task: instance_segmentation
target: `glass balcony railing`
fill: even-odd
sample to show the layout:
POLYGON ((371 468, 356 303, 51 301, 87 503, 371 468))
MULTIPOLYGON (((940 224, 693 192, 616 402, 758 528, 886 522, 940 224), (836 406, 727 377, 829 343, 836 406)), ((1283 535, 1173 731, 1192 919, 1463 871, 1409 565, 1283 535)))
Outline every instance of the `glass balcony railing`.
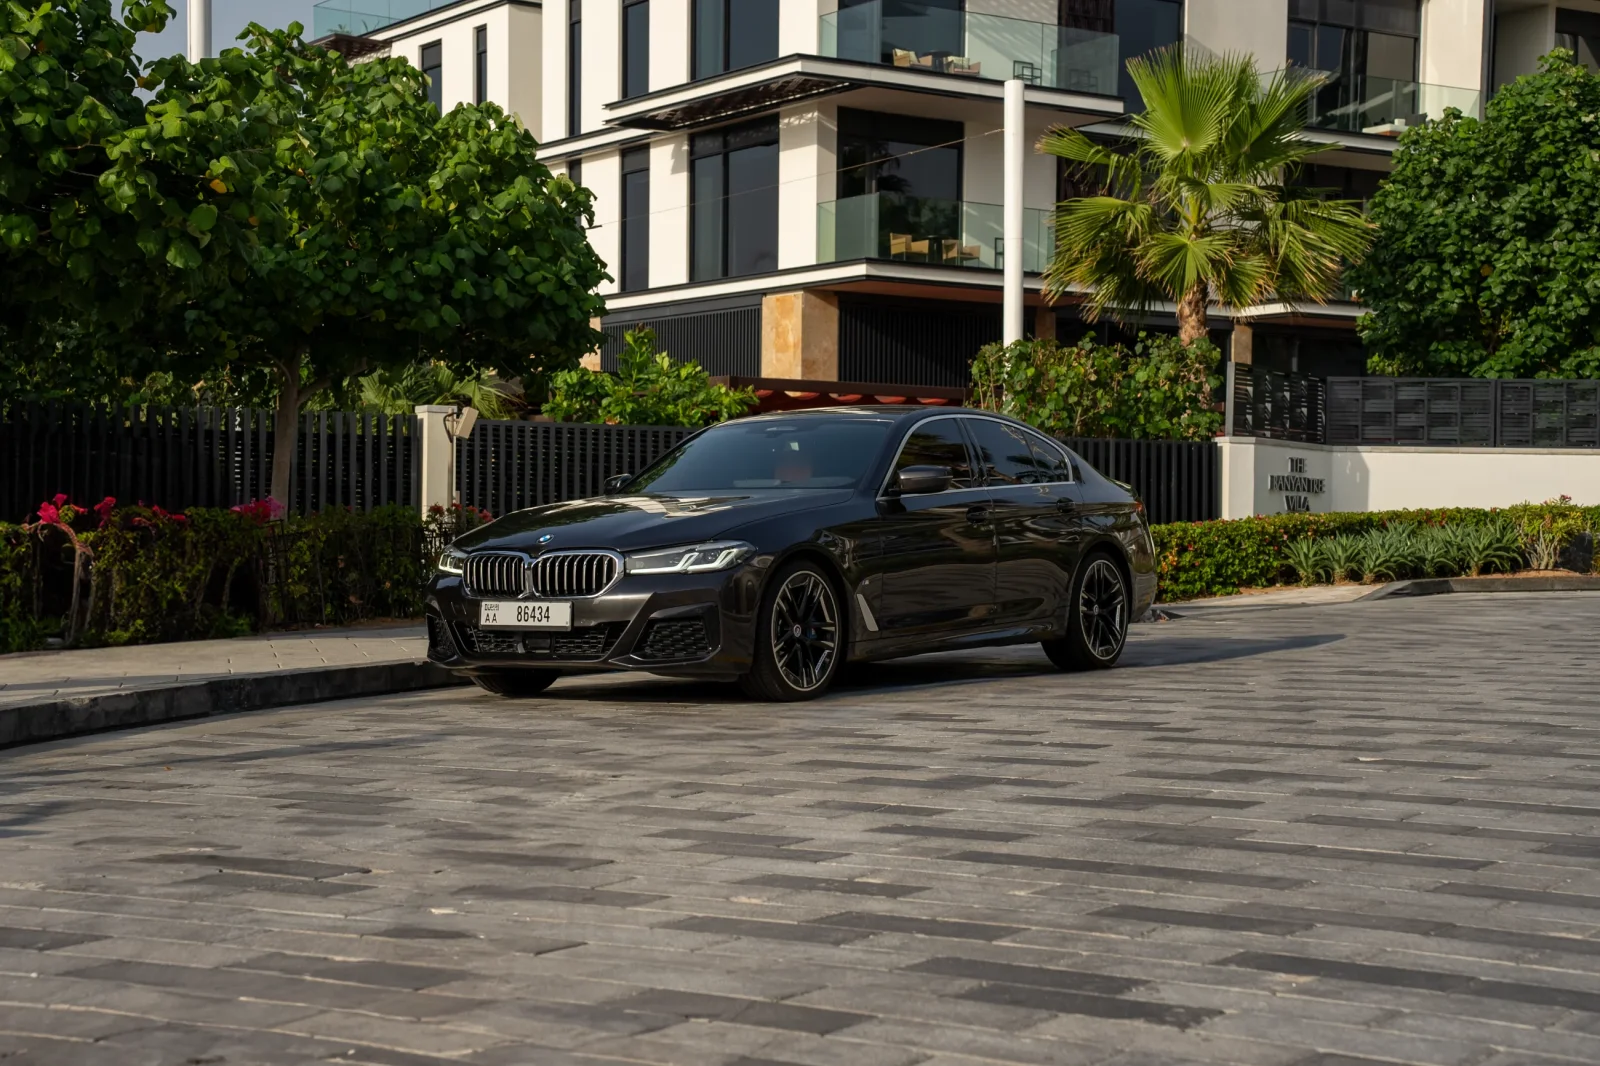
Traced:
POLYGON ((1045 87, 1111 96, 1118 93, 1119 36, 1001 16, 930 7, 913 14, 897 13, 911 5, 895 4, 886 10, 881 0, 824 14, 820 21, 820 54, 826 57, 855 60, 989 80, 1021 79, 1045 87))
MULTIPOLYGON (((874 193, 818 204, 818 262, 838 262, 865 258, 981 269, 1002 269, 1008 250, 1004 242, 1003 208, 998 205, 916 197, 898 193, 874 193)), ((1025 213, 1022 253, 1025 272, 1040 273, 1047 267, 1054 247, 1049 211, 1029 208, 1025 213)))
POLYGON ((1323 72, 1329 80, 1313 96, 1309 105, 1306 126, 1313 128, 1380 135, 1397 136, 1408 128, 1442 116, 1447 108, 1457 108, 1464 114, 1475 116, 1479 113, 1480 93, 1475 90, 1418 82, 1366 76, 1348 76, 1323 72))
POLYGON ((314 38, 340 33, 360 36, 448 5, 455 0, 323 0, 313 8, 313 30, 314 38))

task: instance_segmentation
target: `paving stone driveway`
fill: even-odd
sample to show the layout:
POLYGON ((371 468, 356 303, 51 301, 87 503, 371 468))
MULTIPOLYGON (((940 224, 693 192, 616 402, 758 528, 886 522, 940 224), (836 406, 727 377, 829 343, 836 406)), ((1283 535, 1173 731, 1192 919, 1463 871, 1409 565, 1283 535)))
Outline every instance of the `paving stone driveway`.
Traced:
POLYGON ((720 688, 640 679, 562 682, 546 700, 517 704, 459 691, 286 710, 0 753, 0 1062, 184 1066, 311 1062, 736 1066, 975 1066, 980 1063, 1539 1066, 1600 1062, 1600 596, 1453 596, 1276 610, 1138 628, 1124 669, 1096 676, 1050 674, 1032 649, 888 665, 818 705, 752 706, 720 688))

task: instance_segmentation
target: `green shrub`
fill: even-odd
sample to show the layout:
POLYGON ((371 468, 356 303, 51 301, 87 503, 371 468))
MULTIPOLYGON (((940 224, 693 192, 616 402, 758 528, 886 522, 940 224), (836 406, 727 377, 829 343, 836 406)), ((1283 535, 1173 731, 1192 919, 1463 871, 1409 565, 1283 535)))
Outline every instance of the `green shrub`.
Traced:
POLYGON ((1515 569, 1523 562, 1519 536, 1509 521, 1495 521, 1462 530, 1460 536, 1461 549, 1468 572, 1472 577, 1496 570, 1506 572, 1515 569))
POLYGON ((541 413, 560 421, 631 425, 700 427, 743 415, 756 405, 757 397, 751 389, 734 389, 711 382, 705 369, 695 362, 675 362, 664 352, 658 351, 655 332, 647 329, 626 332, 616 374, 593 371, 583 367, 558 372, 551 377, 548 400, 541 413))
POLYGON ((1351 533, 1339 534, 1325 541, 1324 548, 1327 567, 1331 580, 1335 583, 1342 583, 1350 579, 1351 572, 1359 571, 1365 554, 1365 544, 1364 537, 1375 530, 1368 530, 1366 534, 1358 535, 1351 533))
MULTIPOLYGON (((1331 553, 1327 540, 1341 536, 1360 537, 1370 531, 1405 525, 1413 528, 1413 572, 1449 576, 1470 569, 1464 539, 1479 527, 1493 527, 1494 532, 1481 534, 1487 547, 1478 552, 1485 568, 1516 566, 1523 552, 1519 539, 1528 529, 1560 529, 1567 538, 1600 532, 1600 507, 1578 507, 1560 499, 1546 504, 1524 504, 1502 510, 1455 508, 1363 513, 1291 514, 1222 521, 1153 526, 1160 580, 1160 598, 1166 602, 1234 594, 1244 588, 1268 587, 1296 578, 1301 573, 1290 554, 1308 550, 1291 546, 1310 538, 1331 553)), ((1318 576, 1332 571, 1337 560, 1325 555, 1318 576)), ((1358 565, 1359 555, 1345 561, 1346 571, 1358 565)))
POLYGON ((984 346, 972 363, 973 406, 1018 418, 1052 435, 1136 439, 1209 440, 1221 426, 1222 417, 1212 398, 1222 379, 1215 374, 1221 352, 1205 339, 1185 348, 1175 336, 1142 334, 1131 352, 1120 345, 1099 345, 1091 336, 1070 347, 1051 339, 984 346))
POLYGON ((1327 570, 1327 554, 1323 543, 1307 537, 1288 542, 1284 551, 1285 563, 1295 571, 1300 584, 1308 586, 1316 584, 1327 570))
POLYGON ((1366 583, 1375 583, 1381 580, 1394 580, 1410 575, 1416 567, 1417 550, 1415 530, 1408 525, 1398 524, 1384 528, 1370 530, 1359 538, 1358 560, 1362 578, 1366 583))
MULTIPOLYGON (((55 637, 83 647, 226 637, 283 625, 353 623, 364 619, 419 616, 431 566, 429 533, 415 509, 391 505, 363 513, 341 509, 276 521, 273 504, 257 503, 229 510, 199 509, 177 515, 155 507, 116 507, 111 500, 90 511, 58 500, 41 506, 39 521, 21 526, 0 524, 0 652, 36 649, 55 637)), ((487 517, 470 509, 464 514, 432 516, 432 531, 446 537, 487 517)))

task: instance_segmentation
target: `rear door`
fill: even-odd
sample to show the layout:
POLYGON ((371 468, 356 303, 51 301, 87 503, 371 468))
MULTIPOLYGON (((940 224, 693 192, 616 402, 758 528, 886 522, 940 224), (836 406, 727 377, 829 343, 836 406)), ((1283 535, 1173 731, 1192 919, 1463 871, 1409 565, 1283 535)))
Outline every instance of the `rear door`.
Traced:
POLYGON ((908 434, 893 467, 894 471, 910 466, 946 466, 956 475, 949 490, 941 493, 882 499, 876 535, 880 546, 875 565, 881 580, 881 592, 877 600, 882 637, 891 638, 975 628, 986 624, 994 612, 995 533, 990 517, 990 494, 975 473, 965 437, 958 418, 946 415, 921 422, 908 434))
POLYGON ((996 541, 996 625, 1025 623, 1048 617, 1067 596, 1072 572, 1063 569, 1057 539, 1059 513, 1054 489, 1039 468, 1028 435, 1012 423, 970 415, 962 420, 973 439, 975 452, 989 490, 996 541))

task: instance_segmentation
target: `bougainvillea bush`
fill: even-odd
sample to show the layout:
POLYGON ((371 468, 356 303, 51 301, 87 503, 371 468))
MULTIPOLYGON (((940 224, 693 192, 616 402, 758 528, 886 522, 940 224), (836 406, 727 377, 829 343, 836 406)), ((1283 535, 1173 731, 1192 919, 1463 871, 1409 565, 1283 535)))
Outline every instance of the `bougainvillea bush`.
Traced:
POLYGON ((183 513, 107 499, 89 508, 60 496, 42 503, 30 523, 0 525, 0 652, 28 650, 50 645, 91 646, 226 637, 283 626, 347 624, 372 618, 409 618, 421 615, 423 590, 438 543, 488 519, 487 513, 470 508, 441 509, 425 521, 413 508, 390 506, 363 512, 340 509, 304 516, 287 516, 275 501, 259 501, 228 509, 196 509, 183 513))

